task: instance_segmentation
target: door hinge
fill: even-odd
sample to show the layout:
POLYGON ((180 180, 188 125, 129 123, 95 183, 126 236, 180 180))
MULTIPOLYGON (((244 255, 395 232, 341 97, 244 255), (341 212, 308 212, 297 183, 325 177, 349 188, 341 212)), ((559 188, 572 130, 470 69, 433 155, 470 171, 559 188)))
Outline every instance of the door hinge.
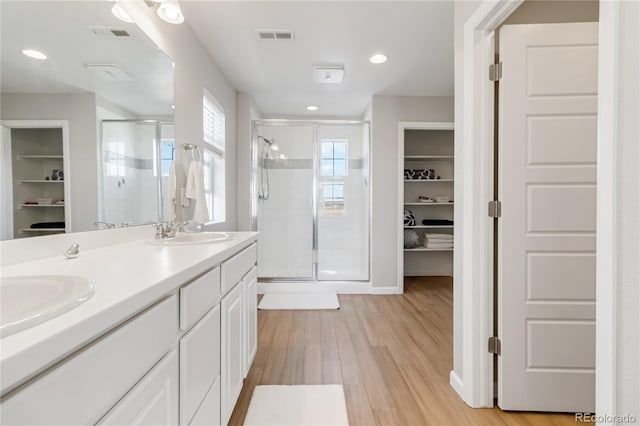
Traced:
POLYGON ((491 64, 489 68, 489 77, 491 81, 498 81, 501 79, 502 75, 502 62, 499 62, 495 64, 491 64))
POLYGON ((496 200, 488 202, 488 216, 493 218, 497 218, 501 217, 501 202, 496 200))
POLYGON ((493 336, 488 338, 488 352, 493 354, 500 355, 501 353, 501 342, 499 338, 495 336, 493 336))

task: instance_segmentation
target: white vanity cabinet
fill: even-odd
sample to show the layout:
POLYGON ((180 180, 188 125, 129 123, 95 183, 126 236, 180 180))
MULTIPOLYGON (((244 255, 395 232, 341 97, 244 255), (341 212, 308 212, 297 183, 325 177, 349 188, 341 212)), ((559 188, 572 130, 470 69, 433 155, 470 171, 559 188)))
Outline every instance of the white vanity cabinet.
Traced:
POLYGON ((71 355, 3 396, 0 405, 0 424, 13 425, 31 424, 44 425, 64 424, 209 426, 227 424, 242 389, 243 382, 257 350, 257 245, 253 243, 213 268, 170 290, 167 294, 94 340, 70 351, 71 355))
POLYGON ((179 383, 179 367, 177 351, 173 350, 162 359, 122 400, 99 421, 97 425, 104 426, 111 425, 115 426, 128 425, 134 426, 141 425, 178 425, 179 383))
MULTIPOLYGON (((178 307, 176 297, 172 296, 157 303, 123 325, 108 333, 93 343, 81 349, 56 366, 46 371, 40 376, 3 398, 0 408, 0 424, 7 425, 33 424, 38 425, 66 425, 95 424, 133 388, 174 345, 178 329, 178 307)), ((156 393, 147 391, 135 399, 138 406, 151 406, 156 393)), ((162 402, 170 412, 178 412, 177 399, 168 398, 162 402)), ((171 391, 178 389, 175 381, 168 380, 171 391)))
POLYGON ((243 298, 245 317, 246 320, 243 328, 244 334, 243 357, 243 366, 244 370, 243 375, 246 378, 257 351, 257 267, 254 267, 243 281, 243 298))
POLYGON ((221 370, 221 399, 222 423, 227 425, 241 391, 247 367, 247 326, 254 316, 249 314, 247 289, 248 278, 255 275, 257 256, 257 245, 253 244, 222 264, 221 268, 222 290, 230 289, 223 297, 221 304, 221 335, 222 341, 221 370))

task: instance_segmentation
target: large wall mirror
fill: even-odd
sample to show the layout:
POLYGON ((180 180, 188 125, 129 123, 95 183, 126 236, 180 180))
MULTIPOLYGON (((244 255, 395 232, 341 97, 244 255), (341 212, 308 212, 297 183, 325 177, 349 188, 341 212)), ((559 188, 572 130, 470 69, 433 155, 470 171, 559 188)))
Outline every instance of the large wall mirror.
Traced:
POLYGON ((173 130, 173 62, 134 24, 121 21, 112 14, 113 1, 5 1, 0 3, 1 106, 0 181, 1 202, 0 215, 1 239, 21 238, 63 232, 75 232, 156 222, 162 220, 162 188, 175 153, 173 130))

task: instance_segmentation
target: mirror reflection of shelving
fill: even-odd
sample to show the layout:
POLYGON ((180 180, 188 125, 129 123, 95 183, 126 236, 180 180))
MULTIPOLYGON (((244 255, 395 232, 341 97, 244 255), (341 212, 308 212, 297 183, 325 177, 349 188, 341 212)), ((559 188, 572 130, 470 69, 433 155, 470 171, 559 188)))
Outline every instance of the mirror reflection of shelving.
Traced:
POLYGON ((12 128, 11 133, 11 142, 14 216, 14 237, 20 238, 66 232, 64 189, 65 185, 63 165, 64 156, 63 151, 62 128, 12 128))
POLYGON ((454 149, 453 130, 404 129, 404 194, 403 211, 410 211, 415 219, 415 225, 404 224, 405 243, 404 252, 404 276, 427 275, 453 275, 453 257, 454 161, 454 149))

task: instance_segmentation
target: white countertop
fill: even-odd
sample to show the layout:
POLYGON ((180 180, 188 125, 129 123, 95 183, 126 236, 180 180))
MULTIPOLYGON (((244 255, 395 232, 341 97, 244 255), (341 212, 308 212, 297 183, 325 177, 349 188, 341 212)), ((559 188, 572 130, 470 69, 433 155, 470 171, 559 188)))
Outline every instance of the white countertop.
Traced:
POLYGON ((0 394, 4 393, 55 363, 177 288, 220 263, 256 240, 258 234, 254 232, 232 233, 235 238, 225 242, 184 246, 160 246, 146 244, 144 240, 139 240, 81 251, 77 259, 66 259, 62 255, 2 267, 1 276, 48 275, 75 275, 87 278, 95 284, 95 293, 91 299, 74 309, 36 326, 0 339, 0 394))

